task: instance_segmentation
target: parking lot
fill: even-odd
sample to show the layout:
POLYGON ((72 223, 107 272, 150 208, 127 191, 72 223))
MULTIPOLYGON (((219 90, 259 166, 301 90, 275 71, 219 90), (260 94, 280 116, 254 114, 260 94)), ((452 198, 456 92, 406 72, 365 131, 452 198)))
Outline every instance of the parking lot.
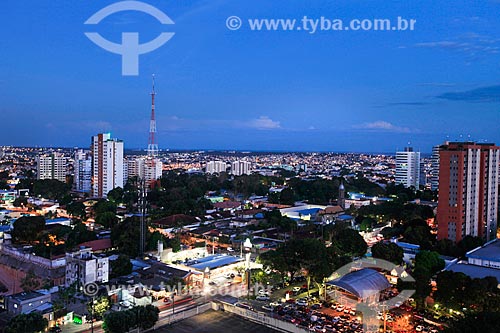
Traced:
POLYGON ((165 333, 169 332, 180 333, 202 333, 225 332, 252 333, 276 333, 277 331, 271 329, 246 320, 241 317, 225 312, 211 310, 207 312, 174 324, 170 326, 166 326, 155 330, 155 332, 165 333))

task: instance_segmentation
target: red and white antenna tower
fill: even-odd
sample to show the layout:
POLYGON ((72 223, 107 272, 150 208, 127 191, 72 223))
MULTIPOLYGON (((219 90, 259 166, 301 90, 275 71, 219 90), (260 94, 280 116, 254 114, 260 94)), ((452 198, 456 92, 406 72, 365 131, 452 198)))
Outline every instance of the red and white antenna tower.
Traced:
POLYGON ((151 94, 152 98, 152 103, 151 116, 150 125, 149 138, 148 147, 147 151, 148 157, 155 158, 157 157, 158 153, 158 145, 156 142, 156 129, 155 106, 155 95, 156 97, 155 88, 155 77, 153 73, 152 92, 151 94))

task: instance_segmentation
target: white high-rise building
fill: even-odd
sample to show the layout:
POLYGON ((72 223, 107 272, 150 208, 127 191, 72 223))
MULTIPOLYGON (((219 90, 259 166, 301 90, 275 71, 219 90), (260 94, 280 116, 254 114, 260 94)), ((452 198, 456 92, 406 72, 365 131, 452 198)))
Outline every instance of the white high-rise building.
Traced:
POLYGON ((59 153, 53 152, 55 153, 39 155, 36 160, 37 162, 37 179, 43 180, 46 179, 54 179, 58 180, 62 182, 66 182, 66 157, 59 153))
POLYGON ((123 153, 124 145, 122 140, 112 139, 109 133, 99 134, 92 138, 92 192, 94 197, 106 197, 109 191, 117 187, 124 187, 124 166, 123 153))
POLYGON ((430 179, 430 186, 433 191, 438 189, 439 185, 439 175, 440 155, 439 157, 440 146, 434 146, 432 150, 431 164, 430 179))
POLYGON ((74 183, 76 191, 81 192, 90 193, 92 186, 92 156, 90 151, 81 149, 75 152, 74 167, 74 183))
POLYGON ((162 162, 158 158, 142 157, 137 158, 129 159, 126 162, 126 168, 128 172, 128 178, 137 177, 140 179, 144 179, 147 183, 148 182, 154 181, 162 177, 162 162))
POLYGON ((217 173, 226 172, 227 168, 227 163, 222 161, 210 161, 206 163, 206 173, 212 174, 217 173))
POLYGON ((413 187, 418 190, 420 182, 420 152, 414 152, 412 147, 406 147, 404 151, 396 152, 396 173, 395 178, 396 184, 402 184, 406 187, 413 187))
POLYGON ((243 175, 250 175, 252 166, 251 162, 246 161, 242 160, 240 160, 231 163, 231 174, 238 176, 243 175))

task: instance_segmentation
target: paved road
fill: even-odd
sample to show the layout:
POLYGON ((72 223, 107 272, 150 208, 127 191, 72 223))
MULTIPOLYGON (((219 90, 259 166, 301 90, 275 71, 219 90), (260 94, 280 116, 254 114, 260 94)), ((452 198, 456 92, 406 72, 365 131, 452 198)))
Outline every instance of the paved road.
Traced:
POLYGON ((165 333, 169 332, 180 333, 203 333, 226 332, 251 333, 276 333, 277 331, 269 328, 246 320, 236 315, 224 312, 211 310, 204 313, 176 323, 172 325, 168 325, 161 328, 156 329, 155 332, 165 333))

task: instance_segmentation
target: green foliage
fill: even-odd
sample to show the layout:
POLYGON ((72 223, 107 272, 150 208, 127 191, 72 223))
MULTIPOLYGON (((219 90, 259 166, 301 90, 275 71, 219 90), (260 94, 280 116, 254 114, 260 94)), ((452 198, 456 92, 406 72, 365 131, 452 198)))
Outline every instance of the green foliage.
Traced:
POLYGON ((423 307, 425 298, 429 295, 431 291, 430 280, 433 275, 444 268, 444 261, 440 258, 438 253, 433 251, 420 251, 415 258, 415 266, 413 272, 413 276, 416 281, 416 289, 415 298, 417 302, 417 307, 421 308, 423 307))
POLYGON ((153 327, 159 318, 159 310, 156 306, 148 305, 146 306, 137 306, 124 311, 114 312, 110 312, 104 315, 104 319, 103 328, 106 333, 120 333, 127 332, 138 327, 143 330, 153 327))
MULTIPOLYGON (((137 257, 139 254, 140 230, 140 219, 137 217, 130 217, 121 222, 116 224, 111 230, 111 239, 114 246, 119 248, 120 252, 127 255, 131 257, 137 257)), ((145 245, 147 245, 151 236, 151 234, 145 225, 145 245)))
POLYGON ((389 261, 397 265, 401 264, 403 260, 404 252, 403 254, 403 249, 396 244, 391 242, 392 243, 386 243, 382 241, 381 242, 374 244, 371 249, 372 255, 375 258, 379 258, 384 260, 389 261))
POLYGON ((121 187, 117 187, 108 192, 107 197, 110 201, 118 205, 119 204, 123 201, 124 195, 124 189, 121 188, 121 187))
POLYGON ((118 221, 118 219, 115 213, 111 212, 104 212, 97 215, 96 215, 95 219, 95 223, 102 225, 103 227, 108 229, 113 227, 118 221))
POLYGON ((85 205, 81 202, 77 201, 69 203, 66 207, 67 212, 70 216, 75 217, 77 217, 83 220, 87 219, 86 218, 86 209, 85 205))
POLYGON ((429 250, 432 249, 435 236, 431 234, 431 229, 424 220, 420 219, 415 219, 410 221, 405 225, 405 229, 403 233, 404 239, 406 242, 420 245, 421 249, 429 250))
POLYGON ((467 314, 465 317, 455 322, 452 322, 449 327, 445 328, 444 332, 447 333, 498 333, 498 324, 500 321, 500 313, 491 311, 492 312, 484 312, 467 314))
POLYGON ((296 222, 293 220, 285 216, 282 216, 279 210, 275 208, 275 210, 265 212, 265 218, 267 221, 270 227, 276 227, 283 231, 288 232, 292 230, 292 229, 296 229, 296 222))
POLYGON ((375 219, 368 217, 363 219, 360 225, 360 231, 370 231, 376 223, 375 219))
POLYGON ((92 313, 94 317, 96 319, 102 319, 102 318, 106 311, 110 309, 111 305, 108 298, 104 296, 102 296, 98 298, 87 303, 87 310, 91 317, 92 319, 92 313))
POLYGON ((269 269, 281 276, 282 280, 289 274, 293 277, 299 272, 305 272, 308 280, 319 284, 323 282, 323 278, 327 277, 332 273, 339 263, 334 252, 326 248, 323 242, 316 239, 309 239, 297 240, 293 239, 278 247, 275 251, 269 251, 264 253, 259 256, 258 261, 263 264, 265 270, 269 269))
POLYGON ((452 309, 460 309, 465 308, 476 311, 499 311, 498 304, 500 304, 500 292, 497 286, 496 278, 492 277, 488 277, 483 279, 473 279, 462 273, 458 273, 450 271, 444 271, 439 273, 436 279, 437 286, 437 290, 434 294, 436 301, 452 309))
POLYGON ((28 243, 30 244, 37 240, 40 234, 45 228, 45 218, 40 216, 22 216, 14 222, 13 227, 11 234, 13 239, 17 242, 28 243))
POLYGON ((425 220, 434 217, 434 215, 431 207, 423 205, 407 204, 397 201, 388 201, 378 205, 363 206, 359 208, 358 215, 367 216, 374 218, 378 217, 382 219, 382 221, 394 221, 404 223, 406 223, 414 219, 421 219, 425 220))
POLYGON ((88 230, 87 226, 80 222, 75 224, 72 230, 68 235, 66 242, 66 249, 70 249, 75 246, 82 243, 98 239, 94 231, 88 230))
POLYGON ((355 230, 346 228, 339 231, 333 236, 332 241, 332 246, 336 252, 343 256, 348 256, 353 258, 357 257, 361 257, 365 255, 367 251, 368 247, 362 236, 355 230))
POLYGON ((35 180, 33 183, 33 190, 32 192, 34 196, 40 196, 47 199, 51 199, 60 201, 66 196, 68 196, 71 189, 71 186, 58 180, 52 179, 48 179, 44 180, 35 180))
POLYGON ((173 252, 179 252, 181 249, 181 243, 179 239, 174 237, 175 238, 166 238, 165 243, 165 248, 171 248, 173 252))
POLYGON ((9 333, 35 333, 45 331, 48 325, 48 322, 46 318, 43 318, 41 314, 37 312, 33 312, 28 314, 21 314, 14 317, 10 320, 4 332, 9 333))
POLYGON ((121 254, 120 254, 116 260, 114 260, 110 261, 110 266, 111 270, 110 274, 111 278, 115 278, 120 276, 124 276, 129 274, 132 273, 132 269, 133 267, 129 257, 127 255, 121 254))
POLYGON ((97 202, 96 202, 93 208, 94 210, 95 215, 97 216, 104 213, 109 212, 116 214, 116 211, 117 207, 115 203, 107 200, 101 200, 97 202))

